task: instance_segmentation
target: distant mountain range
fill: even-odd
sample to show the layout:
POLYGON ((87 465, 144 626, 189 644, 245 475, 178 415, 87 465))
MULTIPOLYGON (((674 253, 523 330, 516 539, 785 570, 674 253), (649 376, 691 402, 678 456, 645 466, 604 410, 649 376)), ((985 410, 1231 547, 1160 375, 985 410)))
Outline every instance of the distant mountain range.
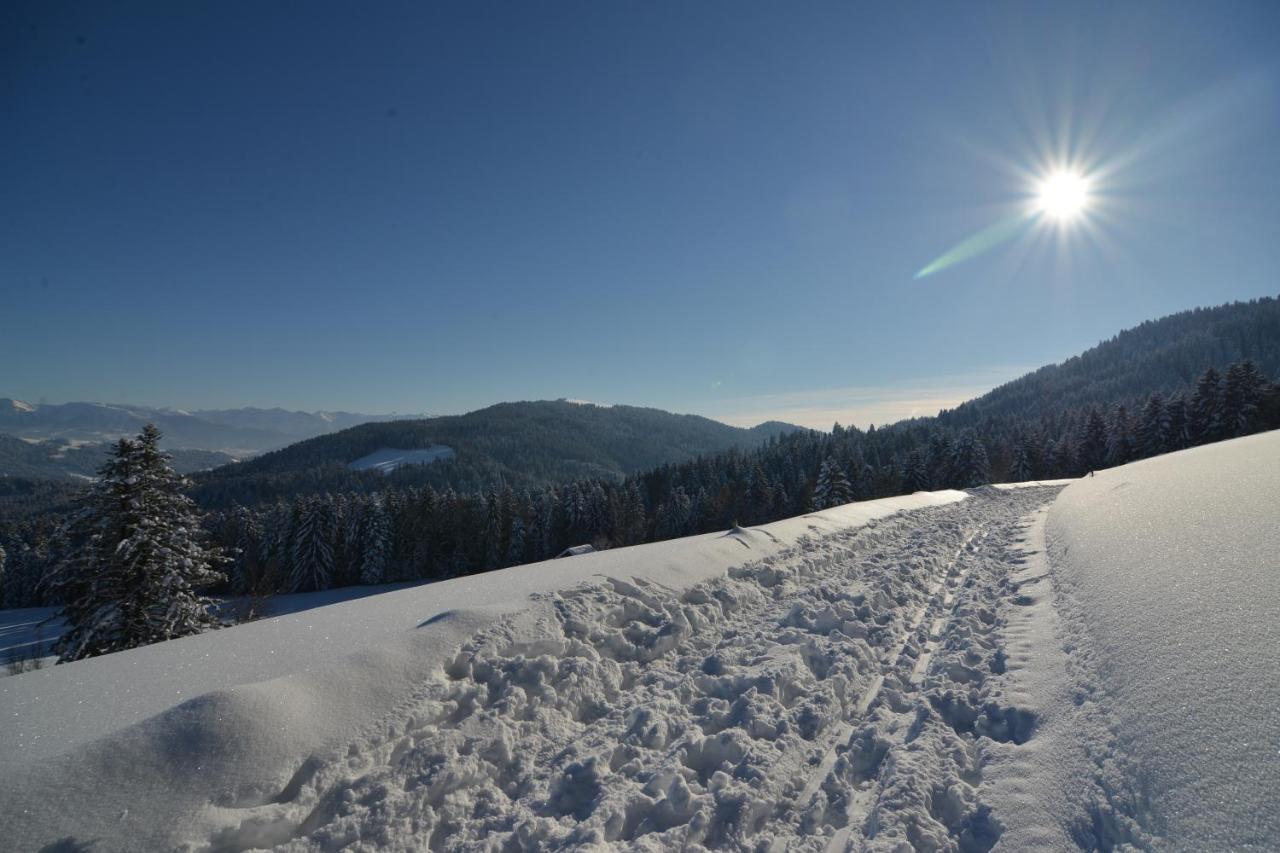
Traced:
MULTIPOLYGON (((0 434, 0 477, 58 480, 87 480, 92 478, 108 456, 109 443, 84 443, 62 439, 41 441, 21 439, 13 436, 0 434)), ((234 461, 233 457, 217 451, 179 449, 170 451, 174 467, 178 472, 187 474, 216 467, 234 461)))
POLYGON ((163 446, 169 450, 182 449, 217 451, 234 458, 242 458, 289 445, 299 441, 371 421, 387 421, 403 417, 420 418, 424 415, 374 415, 345 412, 306 412, 256 408, 186 411, 121 404, 78 402, 59 404, 35 404, 9 398, 0 398, 0 433, 25 439, 99 443, 137 434, 145 423, 153 423, 164 433, 163 446))
MULTIPOLYGON (((462 415, 366 424, 313 438, 236 465, 205 472, 198 477, 197 496, 212 505, 235 501, 253 503, 313 490, 371 490, 391 484, 419 483, 468 491, 503 484, 518 488, 544 486, 587 478, 619 479, 626 475, 738 447, 743 450, 756 448, 773 436, 802 428, 773 421, 746 430, 703 417, 629 406, 605 406, 562 400, 504 403, 462 415), (360 464, 378 451, 425 451, 442 460, 428 465, 385 466, 360 464)), ((388 459, 407 454, 385 453, 388 459)))

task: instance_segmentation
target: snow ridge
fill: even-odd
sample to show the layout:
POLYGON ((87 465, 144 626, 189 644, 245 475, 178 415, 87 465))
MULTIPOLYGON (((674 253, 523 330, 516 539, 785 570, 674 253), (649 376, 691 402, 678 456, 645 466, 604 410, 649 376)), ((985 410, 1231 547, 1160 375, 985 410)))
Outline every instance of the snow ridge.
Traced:
MULTIPOLYGON (((681 592, 651 581, 617 579, 541 596, 542 605, 480 633, 390 717, 337 752, 309 757, 279 794, 209 803, 202 823, 222 826, 193 850, 238 851, 271 845, 286 850, 522 849, 606 846, 643 850, 711 847, 778 851, 843 849, 855 839, 868 849, 894 849, 905 843, 938 850, 988 850, 1002 830, 981 789, 985 744, 1022 745, 1035 734, 1036 714, 1006 702, 993 677, 1004 671, 998 611, 1011 595, 1006 582, 1021 518, 1056 495, 1055 487, 1009 491, 983 490, 960 504, 902 514, 864 527, 809 539, 681 592)), ((739 538, 750 549, 753 530, 739 538)))

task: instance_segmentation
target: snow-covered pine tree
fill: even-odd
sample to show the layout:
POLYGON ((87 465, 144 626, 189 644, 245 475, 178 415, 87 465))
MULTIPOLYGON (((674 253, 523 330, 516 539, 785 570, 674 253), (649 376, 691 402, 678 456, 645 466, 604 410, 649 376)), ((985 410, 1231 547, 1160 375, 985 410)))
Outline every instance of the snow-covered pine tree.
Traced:
POLYGON ((1114 466, 1126 464, 1135 458, 1136 439, 1134 435, 1134 429, 1126 407, 1122 403, 1114 411, 1111 424, 1108 428, 1106 462, 1107 466, 1114 466))
POLYGON ((333 561, 334 567, 330 585, 335 587, 344 586, 359 582, 360 563, 358 549, 358 540, 351 535, 358 522, 352 519, 358 516, 359 500, 350 500, 346 494, 338 493, 329 497, 332 516, 332 526, 330 535, 334 556, 333 561))
POLYGON ((1231 365, 1227 371, 1223 385, 1222 404, 1223 438, 1242 436, 1252 431, 1254 418, 1260 403, 1265 380, 1249 360, 1231 365))
POLYGON ((644 540, 647 524, 645 504, 637 481, 631 480, 626 484, 622 505, 623 519, 620 524, 622 536, 621 541, 622 545, 638 544, 644 540))
POLYGON ((47 603, 46 596, 53 591, 43 582, 45 569, 48 564, 48 545, 42 544, 33 548, 19 541, 11 543, 6 559, 6 569, 0 580, 0 598, 6 608, 42 606, 47 603))
POLYGON ((919 446, 912 448, 907 457, 903 473, 903 487, 907 492, 928 491, 931 487, 931 481, 924 453, 919 446))
POLYGON ((1107 429, 1106 424, 1102 416, 1096 408, 1090 408, 1081 433, 1078 450, 1078 463, 1084 471, 1090 471, 1102 468, 1106 464, 1107 444, 1107 429))
POLYGON ((501 566, 504 554, 502 546, 502 513, 499 498, 496 494, 490 493, 484 501, 485 518, 481 533, 484 549, 484 571, 495 569, 501 566))
POLYGON ((1052 449, 1052 467, 1056 477, 1071 477, 1083 473, 1076 449, 1073 445, 1070 434, 1064 434, 1052 449))
POLYGON ((988 458, 985 446, 974 430, 968 429, 963 432, 956 443, 951 468, 957 488, 970 488, 989 483, 990 479, 988 458))
POLYGON ((942 430, 935 430, 929 440, 927 459, 927 464, 930 474, 930 489, 946 488, 951 485, 950 469, 953 452, 950 436, 942 430))
POLYGON ((365 506, 359 529, 359 551, 361 561, 359 575, 360 584, 380 584, 386 582, 389 559, 392 545, 390 520, 385 506, 382 500, 375 495, 365 506))
POLYGON ((1221 375, 1212 367, 1205 371, 1198 380, 1196 390, 1189 408, 1191 442, 1195 445, 1210 443, 1222 439, 1224 431, 1222 401, 1221 375))
POLYGON ((120 440, 81 505, 72 529, 76 545, 50 578, 55 594, 61 599, 68 628, 55 647, 61 663, 201 632, 221 624, 212 611, 212 602, 197 591, 225 578, 217 569, 228 561, 219 548, 206 545, 195 505, 182 491, 185 481, 170 468, 169 457, 158 449, 159 431, 149 423, 135 441, 120 440))
POLYGON ((315 496, 303 500, 299 505, 297 524, 293 537, 289 583, 289 589, 294 592, 323 590, 331 586, 334 570, 333 532, 334 520, 331 501, 325 496, 315 496))
POLYGON ((1025 482, 1035 479, 1026 440, 1019 438, 1015 444, 1013 457, 1010 468, 1011 478, 1016 482, 1025 482))
POLYGON ((505 565, 510 566, 520 565, 526 560, 524 555, 526 542, 524 521, 517 515, 512 520, 505 565))
POLYGON ((1142 411, 1138 437, 1138 455, 1143 458, 1147 458, 1162 454, 1170 447, 1170 416, 1163 397, 1159 392, 1154 392, 1148 399, 1142 411))
MULTIPOLYGON (((848 499, 835 504, 866 500, 875 497, 875 474, 873 466, 874 459, 870 461, 865 457, 860 447, 855 446, 849 457, 847 465, 837 463, 838 471, 845 472, 845 477, 848 484, 848 499)), ((874 424, 870 429, 874 430, 874 424)))
POLYGON ((849 481, 841 467, 835 458, 829 456, 822 462, 814 489, 814 502, 815 508, 820 510, 849 503, 852 499, 852 491, 849 481))
POLYGON ((760 524, 770 520, 775 498, 775 488, 758 462, 751 468, 750 481, 746 496, 746 511, 744 521, 749 524, 760 524))
POLYGON ((233 514, 235 537, 234 551, 228 572, 232 594, 243 595, 253 592, 262 592, 262 562, 260 558, 263 546, 263 530, 258 516, 246 507, 237 505, 233 514))
POLYGON ((690 512, 690 501, 682 486, 676 486, 672 491, 667 501, 660 504, 656 512, 655 523, 655 537, 660 540, 676 538, 685 534, 690 512))
POLYGON ((1181 394, 1176 394, 1169 399, 1165 406, 1169 422, 1166 444, 1166 451, 1177 451, 1191 446, 1190 428, 1190 420, 1186 398, 1181 394))

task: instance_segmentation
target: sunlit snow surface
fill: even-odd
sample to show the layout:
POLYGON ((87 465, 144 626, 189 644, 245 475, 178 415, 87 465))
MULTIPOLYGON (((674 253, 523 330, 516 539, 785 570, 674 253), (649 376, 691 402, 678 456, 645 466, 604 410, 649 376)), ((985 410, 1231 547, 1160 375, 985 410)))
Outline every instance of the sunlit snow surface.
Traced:
POLYGON ((0 679, 0 821, 4 849, 37 849, 56 840, 97 841, 92 850, 433 849, 600 847, 631 849, 900 850, 1072 849, 1123 845, 1161 849, 1276 849, 1277 753, 1276 553, 1280 433, 1178 453, 1063 485, 934 493, 847 506, 765 526, 604 552, 374 595, 116 655, 0 679))
POLYGON ((1184 850, 1280 850, 1280 432, 1271 432, 1143 461, 1085 478, 1065 490, 1048 513, 1049 554, 1062 587, 1079 618, 1077 660, 1095 671, 1127 767, 1115 798, 1133 800, 1130 817, 1154 836, 1154 847, 1184 850))
POLYGON ((637 578, 677 590, 724 575, 729 568, 778 554, 805 538, 848 530, 901 511, 962 501, 962 492, 937 492, 851 505, 754 529, 744 536, 711 534, 530 565, 391 592, 0 680, 0 765, 0 822, 16 849, 35 849, 62 837, 102 839, 96 849, 165 849, 202 835, 207 821, 226 822, 229 817, 202 811, 212 804, 270 799, 313 752, 336 746, 364 731, 432 680, 466 640, 520 612, 545 613, 554 592, 611 578, 637 578))

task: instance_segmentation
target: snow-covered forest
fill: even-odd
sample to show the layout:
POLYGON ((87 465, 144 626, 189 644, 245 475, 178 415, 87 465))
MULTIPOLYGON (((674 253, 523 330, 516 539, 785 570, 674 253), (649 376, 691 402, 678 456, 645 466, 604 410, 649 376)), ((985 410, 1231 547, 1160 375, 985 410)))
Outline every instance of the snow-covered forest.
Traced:
MULTIPOLYGON (((214 512, 204 520, 214 540, 233 554, 224 591, 237 595, 308 591, 346 585, 449 578, 552 558, 570 546, 620 547, 780 519, 854 500, 867 500, 924 490, 974 487, 988 482, 1067 478, 1173 451, 1280 427, 1280 389, 1247 360, 1204 372, 1192 386, 1170 395, 1154 392, 1132 410, 1120 403, 1105 414, 1098 408, 1058 409, 1031 422, 1019 417, 986 416, 982 427, 949 427, 946 412, 936 420, 911 421, 868 431, 837 426, 831 433, 797 431, 772 438, 756 450, 734 450, 616 480, 592 479, 538 489, 501 488, 469 493, 410 486, 371 492, 305 494, 290 500, 214 512)), ((1 587, 4 606, 37 606, 55 602, 53 589, 39 582, 76 545, 49 516, 18 526, 2 541, 10 554, 1 587)))

